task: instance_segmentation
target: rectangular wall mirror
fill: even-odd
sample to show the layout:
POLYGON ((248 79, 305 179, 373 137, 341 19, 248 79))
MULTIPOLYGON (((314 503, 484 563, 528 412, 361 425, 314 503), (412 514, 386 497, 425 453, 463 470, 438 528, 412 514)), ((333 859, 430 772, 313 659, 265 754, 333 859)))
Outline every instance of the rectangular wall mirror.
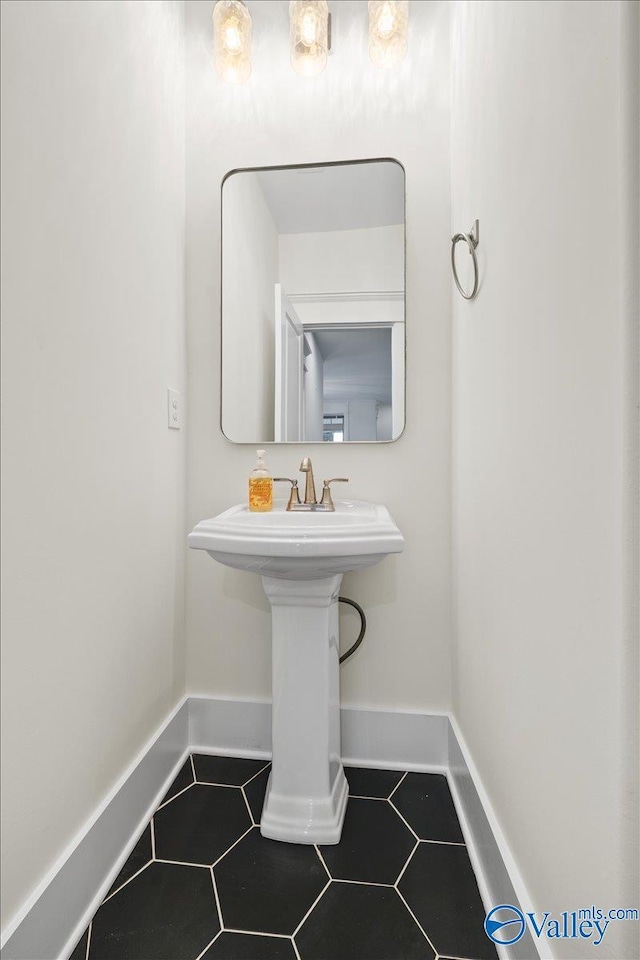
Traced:
POLYGON ((248 169, 229 172, 222 184, 222 373, 221 426, 226 438, 237 443, 391 441, 401 436, 405 418, 405 177, 403 167, 395 160, 384 159, 326 164, 248 169))

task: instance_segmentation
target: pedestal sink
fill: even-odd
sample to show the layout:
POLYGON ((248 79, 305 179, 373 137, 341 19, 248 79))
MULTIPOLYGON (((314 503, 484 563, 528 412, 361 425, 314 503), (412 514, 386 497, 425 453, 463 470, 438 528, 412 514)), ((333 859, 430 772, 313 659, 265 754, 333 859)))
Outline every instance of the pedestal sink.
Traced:
POLYGON ((374 565, 389 554, 402 552, 405 540, 385 507, 363 501, 337 501, 333 513, 287 513, 284 502, 277 502, 270 513, 250 513, 245 505, 235 506, 216 517, 199 522, 189 536, 189 547, 206 550, 213 558, 226 565, 261 575, 272 612, 273 709, 272 730, 273 763, 260 824, 263 836, 290 842, 331 844, 339 841, 346 808, 348 789, 341 762, 340 727, 338 596, 343 573, 374 565))

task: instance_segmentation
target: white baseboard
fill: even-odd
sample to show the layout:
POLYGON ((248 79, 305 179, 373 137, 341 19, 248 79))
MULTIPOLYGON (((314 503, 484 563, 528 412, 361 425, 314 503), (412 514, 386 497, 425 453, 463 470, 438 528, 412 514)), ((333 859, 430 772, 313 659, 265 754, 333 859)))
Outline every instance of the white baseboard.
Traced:
MULTIPOLYGON (((193 696, 181 701, 67 848, 2 935, 2 960, 66 960, 81 936, 189 751, 264 759, 271 757, 271 706, 270 702, 212 698, 193 696)), ((447 773, 486 908, 501 902, 519 904, 518 894, 525 890, 518 873, 514 880, 515 866, 456 724, 447 715, 410 713, 345 707, 341 709, 342 757, 346 765, 447 773)), ((538 955, 533 944, 523 939, 521 948, 500 955, 515 960, 531 960, 538 955)))
MULTIPOLYGON (((450 788, 486 911, 499 904, 511 904, 525 910, 532 909, 530 898, 476 769, 455 718, 449 716, 448 777, 450 788)), ((537 960, 541 955, 528 929, 520 941, 508 947, 498 946, 499 957, 509 960, 537 960)), ((544 960, 553 960, 552 956, 546 952, 544 960)))
POLYGON ((186 751, 188 730, 188 704, 185 698, 176 707, 62 853, 58 860, 2 934, 2 960, 52 960, 57 957, 66 959, 84 930, 174 776, 186 751))
POLYGON ((191 696, 189 700, 189 746, 195 752, 263 759, 271 759, 271 701, 252 701, 191 696))
MULTIPOLYGON (((341 711, 342 758, 345 764, 354 766, 363 765, 374 768, 423 770, 445 770, 447 766, 448 716, 419 714, 343 707, 341 711)), ((271 702, 191 697, 189 701, 189 743, 195 752, 269 759, 271 755, 271 702)))
POLYGON ((387 769, 397 769, 418 771, 445 772, 447 765, 447 754, 448 716, 442 715, 370 710, 346 707, 341 709, 341 733, 343 762, 348 765, 387 769))

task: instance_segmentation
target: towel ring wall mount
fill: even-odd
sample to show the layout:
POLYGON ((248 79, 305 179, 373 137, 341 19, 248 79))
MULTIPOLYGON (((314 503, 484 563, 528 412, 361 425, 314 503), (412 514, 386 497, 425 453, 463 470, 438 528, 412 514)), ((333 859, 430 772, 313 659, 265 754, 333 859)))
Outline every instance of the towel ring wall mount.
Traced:
POLYGON ((473 300, 478 292, 479 278, 479 272, 476 254, 476 248, 479 242, 479 221, 476 219, 472 228, 468 234, 462 233, 457 233, 452 237, 451 260, 453 275, 456 286, 461 295, 467 300, 473 300), (469 293, 465 292, 459 280, 456 267, 455 256, 456 245, 460 241, 464 241, 467 245, 469 253, 473 259, 474 279, 473 290, 469 293))

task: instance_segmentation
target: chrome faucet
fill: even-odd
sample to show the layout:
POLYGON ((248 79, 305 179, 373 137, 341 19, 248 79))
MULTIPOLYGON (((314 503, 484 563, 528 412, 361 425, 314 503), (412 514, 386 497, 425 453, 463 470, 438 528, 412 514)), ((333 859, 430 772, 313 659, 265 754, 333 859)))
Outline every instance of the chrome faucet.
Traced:
POLYGON ((348 478, 335 478, 324 481, 321 502, 317 501, 313 471, 311 460, 308 456, 304 456, 300 465, 300 471, 306 474, 304 502, 300 501, 298 486, 298 480, 282 477, 275 477, 273 482, 289 482, 291 486, 291 491, 286 510, 294 512, 300 511, 313 512, 335 512, 335 506, 331 495, 330 484, 334 482, 348 482, 348 478))

